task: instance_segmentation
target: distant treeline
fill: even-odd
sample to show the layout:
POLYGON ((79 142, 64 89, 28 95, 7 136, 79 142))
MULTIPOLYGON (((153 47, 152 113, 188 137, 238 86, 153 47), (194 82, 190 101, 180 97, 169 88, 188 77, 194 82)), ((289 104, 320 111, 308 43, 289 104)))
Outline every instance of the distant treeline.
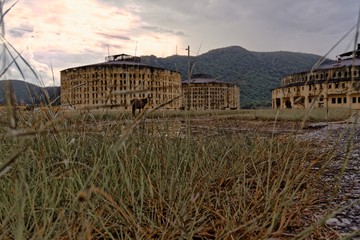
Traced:
MULTIPOLYGON (((198 56, 192 56, 190 59, 192 74, 202 73, 211 75, 216 79, 231 83, 234 83, 240 86, 241 97, 240 98, 241 108, 250 108, 271 107, 271 89, 278 87, 280 83, 280 78, 290 74, 309 70, 321 57, 317 55, 282 51, 276 52, 252 52, 238 46, 232 46, 213 50, 198 56)), ((142 56, 141 61, 146 64, 179 71, 184 79, 188 79, 188 72, 189 60, 187 56, 182 56, 176 55, 164 58, 159 58, 153 56, 142 56)))
POLYGON ((2 80, 0 83, 0 105, 6 105, 8 98, 6 93, 8 93, 17 105, 23 105, 38 106, 42 104, 47 104, 51 103, 53 105, 60 105, 60 87, 40 87, 36 85, 23 81, 17 80, 2 80))
MULTIPOLYGON (((202 55, 190 57, 191 71, 192 75, 199 74, 206 74, 212 76, 216 79, 226 82, 237 84, 240 88, 240 100, 241 108, 258 108, 271 107, 271 90, 280 85, 280 78, 293 73, 308 71, 320 58, 321 56, 310 54, 280 51, 276 52, 252 52, 238 46, 234 46, 212 50, 202 55)), ((36 105, 57 99, 52 105, 56 105, 60 104, 60 87, 47 87, 43 88, 23 81, 11 80, 11 86, 15 93, 17 104, 27 104, 36 105)), ((187 56, 174 55, 162 59, 152 55, 151 56, 141 56, 141 62, 152 66, 175 70, 181 73, 183 79, 188 79, 188 72, 189 60, 187 56)), ((4 88, 6 81, 0 81, 0 104, 4 104, 6 100, 4 88)))

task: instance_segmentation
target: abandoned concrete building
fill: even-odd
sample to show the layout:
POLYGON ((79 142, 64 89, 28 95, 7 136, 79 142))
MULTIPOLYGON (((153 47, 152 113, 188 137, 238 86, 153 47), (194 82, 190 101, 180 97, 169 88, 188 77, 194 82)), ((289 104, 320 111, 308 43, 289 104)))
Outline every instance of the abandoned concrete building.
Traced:
POLYGON ((314 107, 315 108, 345 108, 360 109, 360 43, 357 50, 344 53, 338 56, 337 57, 337 61, 321 65, 314 70, 289 75, 282 78, 280 87, 272 90, 272 105, 273 109, 297 108, 302 108, 306 109, 314 107))
POLYGON ((236 85, 223 82, 215 80, 211 76, 204 74, 198 74, 192 76, 191 80, 183 80, 182 83, 183 98, 182 103, 182 109, 191 110, 198 110, 215 109, 219 110, 232 109, 240 109, 240 88, 236 85))
POLYGON ((139 57, 135 57, 123 54, 105 57, 105 62, 101 63, 66 69, 60 72, 61 80, 61 101, 62 105, 69 105, 75 108, 82 107, 91 107, 114 106, 121 109, 131 109, 131 100, 138 99, 149 98, 147 106, 153 108, 172 99, 179 99, 163 106, 169 109, 180 109, 181 105, 181 76, 179 72, 150 66, 141 63, 139 57))

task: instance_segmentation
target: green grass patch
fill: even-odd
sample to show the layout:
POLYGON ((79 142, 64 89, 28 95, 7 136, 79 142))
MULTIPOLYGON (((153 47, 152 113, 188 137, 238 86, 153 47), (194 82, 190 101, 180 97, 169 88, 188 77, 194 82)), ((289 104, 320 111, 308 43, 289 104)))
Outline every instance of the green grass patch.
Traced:
MULTIPOLYGON (((131 116, 115 113, 102 113, 84 112, 75 116, 63 113, 55 117, 47 112, 17 113, 17 130, 7 131, 7 126, 2 126, 7 135, 2 135, 0 165, 13 160, 2 172, 1 179, 0 208, 1 238, 66 239, 102 238, 121 239, 261 239, 283 236, 295 236, 302 228, 293 223, 302 216, 302 212, 312 206, 319 196, 317 184, 320 174, 313 174, 312 166, 319 161, 328 161, 332 156, 318 156, 313 145, 297 142, 293 136, 264 138, 255 132, 244 134, 221 134, 209 137, 205 134, 192 134, 186 117, 182 122, 181 134, 174 135, 166 118, 158 121, 155 130, 149 132, 145 126, 147 122, 137 122, 131 116)), ((321 233, 311 231, 308 235, 321 233)))
MULTIPOLYGON (((151 111, 151 109, 147 109, 146 114, 146 118, 155 118, 168 119, 175 118, 184 119, 188 118, 192 119, 201 118, 228 118, 244 120, 268 120, 272 121, 276 120, 295 121, 324 122, 345 121, 357 110, 345 109, 341 108, 337 109, 332 109, 318 108, 310 110, 292 109, 275 110, 273 109, 253 109, 249 110, 245 109, 239 110, 196 110, 191 111, 173 110, 164 110, 160 109, 156 111, 151 111)), ((90 113, 97 120, 126 119, 134 119, 134 118, 129 111, 120 111, 116 109, 101 109, 97 110, 85 111, 87 110, 77 111, 72 110, 68 111, 64 111, 63 115, 68 117, 71 119, 83 120, 85 116, 89 116, 90 113)))

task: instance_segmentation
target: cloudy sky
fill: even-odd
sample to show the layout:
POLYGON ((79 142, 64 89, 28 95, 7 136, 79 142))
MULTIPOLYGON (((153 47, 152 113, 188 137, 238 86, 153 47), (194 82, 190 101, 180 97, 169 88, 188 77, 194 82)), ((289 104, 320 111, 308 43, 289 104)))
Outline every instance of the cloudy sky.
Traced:
MULTIPOLYGON (((176 54, 187 55, 186 47, 190 45, 191 55, 195 56, 213 49, 236 45, 251 51, 288 51, 309 53, 324 55, 357 23, 360 2, 356 0, 303 0, 299 1, 289 0, 154 0, 19 0, 5 16, 5 37, 36 70, 41 77, 44 85, 60 85, 60 70, 81 65, 103 62, 106 55, 124 53, 132 55, 153 55, 164 57, 176 54)), ((328 56, 333 59, 338 54, 352 49, 354 45, 355 29, 328 56)), ((4 0, 3 13, 14 4, 15 0, 4 0)))

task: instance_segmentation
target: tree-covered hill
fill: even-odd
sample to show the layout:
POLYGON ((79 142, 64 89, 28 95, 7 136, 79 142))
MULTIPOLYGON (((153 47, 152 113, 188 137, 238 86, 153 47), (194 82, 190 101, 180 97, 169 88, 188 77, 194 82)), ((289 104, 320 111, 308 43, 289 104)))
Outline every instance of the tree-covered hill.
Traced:
MULTIPOLYGON (((276 52, 252 52, 238 46, 234 46, 225 48, 215 49, 195 57, 190 57, 191 70, 192 74, 208 74, 219 80, 237 84, 240 88, 240 98, 241 108, 246 108, 271 107, 271 89, 278 87, 280 83, 280 78, 290 74, 309 70, 320 58, 320 56, 310 54, 280 51, 276 52)), ((44 94, 46 91, 51 100, 58 98, 57 104, 59 104, 60 87, 54 87, 42 88, 33 84, 22 81, 14 80, 9 80, 14 90, 18 104, 27 104, 36 105, 47 101, 44 94)), ((180 72, 183 80, 188 78, 189 60, 187 56, 174 55, 162 59, 152 55, 150 56, 141 56, 141 62, 152 66, 175 70, 180 72)), ((7 81, 0 81, 0 104, 4 104, 6 98, 4 91, 7 81)))
POLYGON ((28 105, 37 106, 42 103, 48 103, 48 101, 54 101, 52 105, 56 105, 60 104, 59 95, 60 97, 60 87, 45 87, 43 88, 33 84, 24 81, 18 80, 2 80, 0 83, 0 104, 3 105, 6 103, 6 92, 11 88, 11 92, 15 93, 15 97, 17 105, 28 105))
MULTIPOLYGON (((238 46, 234 46, 212 50, 199 56, 190 58, 192 69, 192 74, 203 73, 212 75, 216 79, 231 83, 234 83, 240 86, 241 96, 241 108, 266 107, 271 106, 271 89, 278 87, 280 83, 280 78, 289 74, 305 71, 309 70, 320 58, 321 56, 310 54, 280 51, 276 52, 252 52, 238 46)), ((180 71, 183 80, 188 78, 188 71, 189 61, 187 56, 181 56, 175 55, 164 58, 158 58, 154 56, 142 56, 141 58, 143 63, 159 67, 180 71)))

